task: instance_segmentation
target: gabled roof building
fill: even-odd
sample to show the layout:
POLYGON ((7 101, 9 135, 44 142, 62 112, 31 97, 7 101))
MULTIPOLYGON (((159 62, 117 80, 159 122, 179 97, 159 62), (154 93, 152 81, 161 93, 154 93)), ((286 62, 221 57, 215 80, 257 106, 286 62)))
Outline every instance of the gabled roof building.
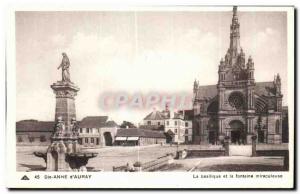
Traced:
POLYGON ((158 144, 162 144, 166 143, 166 138, 164 134, 158 131, 150 130, 146 129, 134 128, 125 128, 123 129, 118 129, 116 136, 115 143, 117 145, 129 145, 133 146, 140 145, 140 146, 145 145, 158 144))

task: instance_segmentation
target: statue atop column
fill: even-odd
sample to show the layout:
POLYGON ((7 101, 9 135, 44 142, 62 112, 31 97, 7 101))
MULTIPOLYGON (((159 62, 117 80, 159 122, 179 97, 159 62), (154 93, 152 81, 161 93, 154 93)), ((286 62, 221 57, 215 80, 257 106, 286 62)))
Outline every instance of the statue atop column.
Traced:
POLYGON ((60 69, 61 67, 62 71, 62 82, 71 82, 70 79, 70 75, 69 71, 70 63, 68 56, 67 57, 66 53, 63 52, 62 55, 63 56, 62 61, 60 65, 57 69, 60 69))
POLYGON ((55 130, 51 138, 51 143, 48 148, 46 152, 34 152, 34 156, 41 157, 46 161, 46 171, 72 171, 87 170, 85 166, 86 166, 89 159, 97 156, 98 153, 94 152, 87 152, 81 151, 80 146, 78 143, 79 134, 78 131, 78 125, 76 120, 75 97, 79 89, 74 83, 70 81, 70 76, 69 71, 70 63, 69 59, 66 54, 67 53, 62 53, 63 58, 61 63, 58 69, 62 68, 62 79, 52 84, 51 87, 54 92, 56 101, 55 114, 55 130))

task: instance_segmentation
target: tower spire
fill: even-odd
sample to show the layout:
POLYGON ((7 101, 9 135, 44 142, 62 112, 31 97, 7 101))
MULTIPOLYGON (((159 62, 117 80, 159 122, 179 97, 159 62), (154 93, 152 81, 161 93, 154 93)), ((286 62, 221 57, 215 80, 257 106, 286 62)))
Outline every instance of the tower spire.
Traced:
POLYGON ((240 25, 238 21, 237 10, 237 6, 234 6, 233 8, 233 12, 232 23, 230 27, 230 50, 233 55, 237 54, 240 49, 240 33, 239 29, 240 25))

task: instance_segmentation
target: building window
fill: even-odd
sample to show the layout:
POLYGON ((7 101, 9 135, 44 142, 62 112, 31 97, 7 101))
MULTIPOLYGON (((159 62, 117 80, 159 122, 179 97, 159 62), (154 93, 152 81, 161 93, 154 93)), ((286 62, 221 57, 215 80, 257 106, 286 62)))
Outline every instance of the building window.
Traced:
POLYGON ((166 121, 166 125, 168 126, 169 125, 169 121, 166 121))
POLYGON ((18 142, 23 142, 23 140, 21 136, 18 136, 17 141, 18 142))
POLYGON ((88 143, 89 142, 87 137, 86 139, 85 137, 85 143, 88 143))
POLYGON ((91 143, 94 143, 94 138, 91 138, 91 143))
POLYGON ((96 145, 99 145, 99 138, 96 138, 96 145))
POLYGON ((46 142, 46 138, 45 135, 41 135, 40 138, 40 142, 46 142))
POLYGON ((176 128, 174 131, 176 135, 178 131, 177 130, 176 128))
POLYGON ((159 121, 157 125, 160 125, 160 123, 159 121))
POLYGON ((185 122, 185 127, 188 127, 188 122, 185 122))
POLYGON ((82 133, 82 128, 80 128, 80 133, 82 133))
POLYGON ((147 121, 147 125, 151 125, 151 121, 147 121))
POLYGON ((29 141, 30 142, 34 142, 34 140, 35 138, 31 136, 28 137, 29 141))
POLYGON ((177 126, 177 121, 174 122, 175 126, 177 126))
POLYGON ((82 145, 82 138, 79 138, 78 141, 79 144, 82 145))

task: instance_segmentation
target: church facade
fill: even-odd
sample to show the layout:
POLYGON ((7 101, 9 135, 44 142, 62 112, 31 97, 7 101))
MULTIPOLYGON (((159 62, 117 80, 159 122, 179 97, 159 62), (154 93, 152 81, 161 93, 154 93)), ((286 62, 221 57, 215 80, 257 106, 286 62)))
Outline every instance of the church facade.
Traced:
POLYGON ((275 75, 273 81, 267 82, 256 82, 254 75, 255 66, 253 60, 250 55, 247 60, 244 52, 240 45, 240 26, 237 13, 237 7, 233 7, 233 12, 232 23, 230 27, 230 45, 224 59, 221 59, 218 69, 218 83, 214 85, 200 86, 198 81, 195 79, 193 90, 193 104, 194 116, 193 127, 193 142, 196 144, 219 144, 226 136, 230 137, 231 144, 250 144, 252 135, 257 135, 257 139, 258 143, 282 143, 282 100, 283 96, 281 92, 281 79, 279 74, 275 75))

